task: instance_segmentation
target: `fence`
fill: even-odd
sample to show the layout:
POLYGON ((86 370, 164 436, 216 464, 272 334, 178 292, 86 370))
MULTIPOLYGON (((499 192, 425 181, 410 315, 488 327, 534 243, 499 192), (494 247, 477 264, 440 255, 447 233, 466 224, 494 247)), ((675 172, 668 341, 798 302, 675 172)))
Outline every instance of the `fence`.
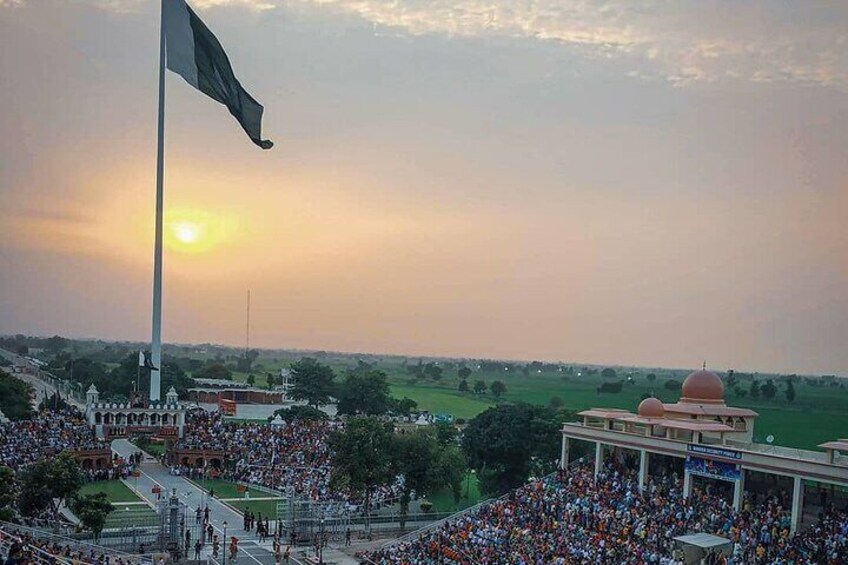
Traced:
POLYGON ((183 502, 172 496, 164 498, 154 510, 144 506, 129 507, 125 510, 117 510, 108 516, 104 529, 96 538, 92 532, 86 531, 79 532, 69 528, 49 530, 0 522, 0 529, 12 530, 31 534, 39 539, 54 540, 63 546, 86 551, 93 549, 99 552, 120 555, 140 555, 165 552, 186 555, 192 550, 192 542, 203 538, 202 524, 198 524, 183 502))
POLYGON ((48 546, 65 548, 82 555, 93 556, 92 561, 102 556, 107 556, 113 561, 119 558, 126 562, 152 563, 153 559, 152 554, 136 554, 119 551, 113 548, 97 545, 75 538, 61 535, 54 532, 22 525, 0 522, 0 545, 4 554, 8 555, 11 545, 15 542, 21 543, 27 537, 37 541, 40 547, 34 543, 29 544, 28 551, 31 555, 31 559, 36 563, 70 563, 80 560, 63 557, 51 553, 42 548, 48 546))

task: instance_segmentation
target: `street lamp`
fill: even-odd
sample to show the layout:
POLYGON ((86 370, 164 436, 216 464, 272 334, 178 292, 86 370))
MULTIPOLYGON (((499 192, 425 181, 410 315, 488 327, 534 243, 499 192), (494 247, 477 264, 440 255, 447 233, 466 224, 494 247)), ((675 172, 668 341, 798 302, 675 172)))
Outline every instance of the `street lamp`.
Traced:
POLYGON ((223 523, 223 537, 224 535, 223 544, 223 565, 226 565, 226 561, 228 548, 227 543, 227 528, 228 524, 226 520, 223 523))

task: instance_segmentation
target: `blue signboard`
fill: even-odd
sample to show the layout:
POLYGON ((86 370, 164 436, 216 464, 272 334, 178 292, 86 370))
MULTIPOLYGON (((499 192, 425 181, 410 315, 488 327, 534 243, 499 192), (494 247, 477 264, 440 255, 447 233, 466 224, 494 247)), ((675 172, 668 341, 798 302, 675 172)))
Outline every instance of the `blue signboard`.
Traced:
POLYGON ((685 467, 686 471, 694 475, 729 481, 736 481, 740 479, 740 470, 738 465, 726 462, 706 459, 690 456, 686 458, 685 467))
POLYGON ((709 457, 718 457, 726 459, 741 460, 742 456, 741 452, 724 448, 708 446, 697 444, 688 444, 688 452, 709 457))

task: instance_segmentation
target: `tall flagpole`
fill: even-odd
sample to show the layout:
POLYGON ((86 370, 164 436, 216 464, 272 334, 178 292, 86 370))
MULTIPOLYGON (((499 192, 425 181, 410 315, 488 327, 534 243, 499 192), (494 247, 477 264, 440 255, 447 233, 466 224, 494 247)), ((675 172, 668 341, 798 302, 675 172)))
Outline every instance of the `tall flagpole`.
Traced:
POLYGON ((162 292, 163 189, 164 163, 164 128, 165 106, 165 66, 166 48, 164 28, 164 4, 165 0, 161 0, 159 74, 158 123, 158 137, 156 183, 156 205, 153 289, 152 335, 151 360, 153 367, 150 372, 150 386, 149 397, 151 401, 158 401, 160 396, 161 342, 162 292))

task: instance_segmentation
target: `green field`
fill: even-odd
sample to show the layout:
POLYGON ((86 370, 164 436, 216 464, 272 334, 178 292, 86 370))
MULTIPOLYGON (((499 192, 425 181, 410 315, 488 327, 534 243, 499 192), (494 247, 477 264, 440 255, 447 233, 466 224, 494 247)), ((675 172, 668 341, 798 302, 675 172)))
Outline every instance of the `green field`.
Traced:
POLYGON ((426 385, 411 385, 392 382, 391 387, 391 394, 397 398, 409 397, 417 402, 419 410, 427 410, 433 413, 446 413, 451 414, 456 418, 462 418, 469 419, 495 404, 492 399, 480 399, 470 396, 464 396, 450 389, 426 385))
POLYGON ((139 505, 125 506, 115 505, 115 510, 108 515, 106 521, 106 528, 125 528, 131 526, 152 526, 158 523, 158 516, 155 511, 145 505, 139 505))
MULTIPOLYGON (((459 418, 470 418, 498 402, 513 402, 522 401, 537 404, 548 404, 553 396, 561 398, 565 408, 576 411, 594 407, 608 407, 635 410, 643 393, 653 394, 665 402, 676 402, 681 393, 664 388, 664 383, 672 378, 682 383, 688 372, 654 371, 658 377, 653 383, 646 380, 647 370, 633 371, 634 384, 625 384, 623 390, 616 394, 598 394, 596 389, 604 380, 598 373, 590 376, 565 375, 557 371, 523 374, 519 371, 488 373, 475 372, 467 379, 470 385, 480 378, 489 385, 494 380, 499 379, 507 386, 507 392, 499 401, 490 393, 479 395, 458 392, 459 380, 455 371, 445 371, 446 376, 436 382, 422 379, 411 385, 408 375, 399 368, 387 369, 393 395, 400 397, 406 396, 418 402, 420 408, 436 412, 450 413, 459 418)), ((736 398, 732 392, 727 392, 726 399, 728 405, 752 409, 760 414, 755 426, 755 441, 763 442, 768 435, 773 435, 777 445, 813 449, 819 444, 843 436, 848 427, 848 391, 841 387, 811 386, 799 380, 795 385, 797 397, 790 404, 783 395, 783 383, 777 383, 779 393, 772 399, 736 398)), ((742 380, 741 385, 746 390, 750 384, 750 380, 742 380)), ((758 379, 763 384, 766 379, 761 375, 758 379)))
POLYGON ((108 500, 115 505, 125 502, 139 502, 142 500, 119 480, 112 480, 108 481, 93 482, 83 485, 79 492, 80 495, 87 495, 102 492, 106 493, 108 500))

